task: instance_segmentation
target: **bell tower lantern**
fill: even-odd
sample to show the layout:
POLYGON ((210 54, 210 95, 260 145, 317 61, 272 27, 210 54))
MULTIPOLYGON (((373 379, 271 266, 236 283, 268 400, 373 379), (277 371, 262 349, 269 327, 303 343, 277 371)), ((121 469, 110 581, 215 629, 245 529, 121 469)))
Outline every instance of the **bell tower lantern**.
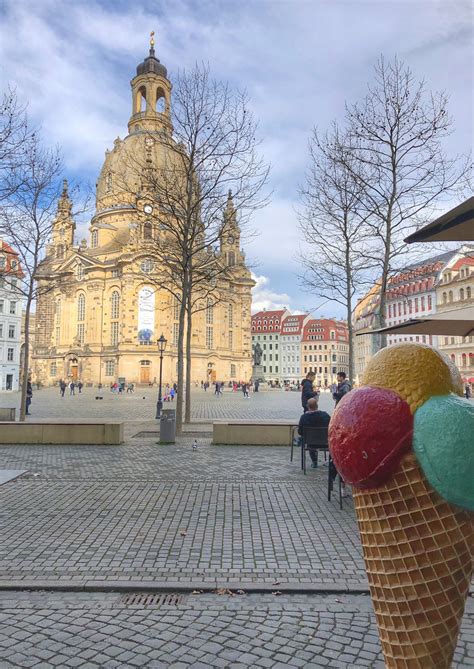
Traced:
POLYGON ((166 68, 155 55, 154 31, 150 36, 150 48, 148 57, 137 66, 137 75, 131 80, 132 96, 132 114, 128 124, 129 134, 141 131, 150 132, 164 131, 171 134, 172 128, 170 116, 171 92, 172 86, 167 77, 167 72, 166 68))

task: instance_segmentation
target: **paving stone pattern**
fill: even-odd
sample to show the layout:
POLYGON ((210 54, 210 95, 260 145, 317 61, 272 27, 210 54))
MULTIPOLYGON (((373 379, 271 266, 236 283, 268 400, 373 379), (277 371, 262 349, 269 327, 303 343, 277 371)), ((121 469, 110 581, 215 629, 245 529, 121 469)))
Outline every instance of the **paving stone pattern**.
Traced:
POLYGON ((20 464, 29 474, 0 488, 0 536, 0 579, 139 580, 186 582, 205 582, 217 585, 238 581, 270 583, 276 579, 286 583, 367 587, 351 499, 346 501, 341 512, 335 500, 328 504, 326 496, 327 467, 310 470, 305 478, 297 463, 289 464, 289 449, 261 447, 216 447, 202 439, 197 454, 191 450, 191 438, 177 446, 129 445, 118 447, 5 447, 0 450, 0 458, 6 462, 20 464))
MULTIPOLYGON (((122 597, 112 593, 106 594, 66 593, 51 595, 44 593, 2 593, 0 597, 0 666, 4 669, 30 667, 46 669, 54 667, 100 667, 105 669, 135 667, 208 669, 215 667, 243 668, 254 667, 281 669, 288 667, 348 669, 359 667, 384 668, 369 597, 355 596, 319 596, 191 595, 181 605, 144 608, 124 608, 122 597)), ((472 639, 474 607, 471 600, 461 633, 453 665, 454 669, 473 667, 474 657, 472 639)))

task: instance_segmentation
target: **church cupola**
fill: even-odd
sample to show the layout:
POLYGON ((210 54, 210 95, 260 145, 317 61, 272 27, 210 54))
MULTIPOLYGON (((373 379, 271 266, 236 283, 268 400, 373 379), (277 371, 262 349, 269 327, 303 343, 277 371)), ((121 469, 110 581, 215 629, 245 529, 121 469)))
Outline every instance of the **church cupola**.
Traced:
POLYGON ((72 214, 72 202, 69 196, 68 189, 68 183, 66 179, 63 182, 63 189, 58 201, 57 213, 54 220, 52 230, 52 236, 50 253, 54 255, 58 260, 65 256, 66 251, 72 247, 74 243, 74 234, 76 226, 72 214))
POLYGON ((141 131, 148 132, 155 132, 163 130, 170 134, 172 129, 170 116, 171 92, 172 86, 167 77, 167 72, 166 68, 155 55, 154 31, 151 34, 149 55, 137 67, 137 74, 131 82, 132 94, 132 113, 128 126, 130 134, 141 131))

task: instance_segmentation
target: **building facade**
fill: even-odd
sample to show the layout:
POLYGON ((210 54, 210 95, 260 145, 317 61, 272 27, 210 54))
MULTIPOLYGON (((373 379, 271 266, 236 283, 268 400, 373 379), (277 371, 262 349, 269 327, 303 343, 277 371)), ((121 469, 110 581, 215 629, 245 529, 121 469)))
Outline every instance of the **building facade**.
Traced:
POLYGON ((308 321, 311 318, 309 314, 303 314, 299 315, 290 315, 283 320, 281 328, 280 341, 281 371, 281 376, 284 383, 296 383, 302 379, 301 360, 301 340, 304 326, 308 321))
POLYGON ((262 350, 262 359, 263 371, 267 381, 282 381, 280 345, 281 328, 284 319, 291 315, 289 311, 285 309, 269 311, 263 310, 252 315, 251 322, 252 344, 260 343, 262 350))
MULTIPOLYGON (((428 317, 437 312, 437 286, 442 270, 456 252, 449 252, 435 257, 426 259, 412 266, 392 277, 389 282, 386 297, 386 327, 396 325, 413 318, 428 317)), ((410 335, 394 334, 387 337, 387 345, 404 341, 413 341, 430 344, 436 347, 438 343, 438 337, 429 335, 410 335)))
POLYGON ((378 326, 378 319, 380 308, 380 286, 376 283, 367 293, 364 297, 360 299, 352 314, 353 322, 353 330, 354 336, 353 341, 354 361, 355 385, 360 385, 368 362, 379 349, 380 345, 380 336, 371 334, 359 335, 357 333, 363 330, 375 330, 378 326))
POLYGON ((349 373, 349 344, 347 322, 330 319, 311 319, 306 322, 303 328, 303 333, 301 341, 301 351, 300 355, 302 369, 304 377, 310 370, 316 373, 315 383, 322 387, 326 387, 336 382, 337 373, 342 372, 349 373))
POLYGON ((19 391, 20 378, 21 334, 22 310, 22 295, 20 291, 20 283, 22 279, 22 273, 18 253, 7 244, 0 239, 0 392, 7 391, 19 391))
MULTIPOLYGON (((466 306, 469 310, 469 318, 474 322, 474 247, 466 246, 460 249, 442 270, 439 283, 437 287, 437 296, 438 312, 446 312, 466 306)), ((474 335, 464 337, 438 336, 438 347, 451 358, 458 368, 465 382, 474 383, 474 335)))
MULTIPOLYGON (((159 240, 166 240, 168 222, 156 223, 158 212, 164 222, 168 213, 160 202, 150 201, 139 173, 131 171, 130 164, 143 166, 143 173, 160 176, 182 159, 182 149, 174 143, 171 119, 171 86, 166 69, 156 57, 152 46, 148 57, 137 68, 137 74, 132 80, 132 112, 128 125, 128 136, 116 139, 112 150, 107 151, 96 189, 96 209, 89 226, 89 240, 75 244, 75 224, 66 182, 60 199, 49 250, 38 274, 40 294, 37 304, 35 342, 33 361, 36 380, 48 386, 62 379, 80 379, 85 383, 108 384, 118 379, 146 384, 155 382, 159 376, 159 355, 156 343, 162 332, 167 340, 163 363, 163 382, 174 382, 177 377, 177 352, 180 300, 160 285, 160 266, 153 260, 153 249, 159 240)), ((192 363, 192 381, 249 379, 251 375, 251 341, 250 330, 251 290, 254 284, 240 247, 240 230, 231 194, 222 213, 223 222, 219 248, 212 250, 221 263, 227 263, 228 269, 214 288, 218 299, 211 298, 194 314, 191 339, 192 363)))

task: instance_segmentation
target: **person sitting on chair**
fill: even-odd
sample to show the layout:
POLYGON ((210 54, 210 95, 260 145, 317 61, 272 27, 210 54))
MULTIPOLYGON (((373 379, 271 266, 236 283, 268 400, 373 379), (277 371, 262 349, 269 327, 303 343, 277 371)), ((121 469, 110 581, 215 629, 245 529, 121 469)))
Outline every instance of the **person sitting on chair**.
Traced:
MULTIPOLYGON (((329 425, 330 417, 328 413, 324 411, 320 411, 318 408, 318 401, 316 397, 308 398, 307 405, 307 411, 304 412, 300 418, 298 429, 298 434, 302 436, 304 427, 326 427, 329 425)), ((311 468, 317 468, 317 449, 310 448, 309 452, 312 462, 311 468)))

